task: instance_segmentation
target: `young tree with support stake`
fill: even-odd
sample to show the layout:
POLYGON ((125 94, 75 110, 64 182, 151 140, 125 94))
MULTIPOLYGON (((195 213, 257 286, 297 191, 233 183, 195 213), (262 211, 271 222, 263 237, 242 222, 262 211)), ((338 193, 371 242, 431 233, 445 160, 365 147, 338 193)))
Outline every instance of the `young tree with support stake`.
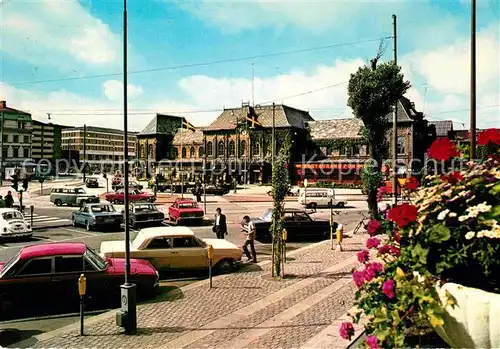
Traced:
POLYGON ((382 45, 377 55, 371 62, 371 66, 366 65, 358 69, 356 73, 352 74, 348 85, 348 106, 352 108, 355 117, 361 119, 365 125, 364 135, 368 143, 371 161, 366 163, 361 176, 368 195, 367 201, 370 213, 374 219, 378 215, 377 190, 382 179, 381 166, 388 149, 387 136, 388 121, 386 116, 393 111, 394 105, 406 92, 411 86, 409 81, 405 81, 400 67, 391 62, 376 65, 384 52, 382 45))
POLYGON ((287 196, 290 184, 289 174, 287 166, 290 156, 290 140, 287 138, 273 164, 272 175, 272 187, 273 207, 271 231, 272 241, 272 265, 273 276, 280 277, 282 269, 282 260, 284 245, 283 237, 284 221, 284 201, 286 196, 287 196))

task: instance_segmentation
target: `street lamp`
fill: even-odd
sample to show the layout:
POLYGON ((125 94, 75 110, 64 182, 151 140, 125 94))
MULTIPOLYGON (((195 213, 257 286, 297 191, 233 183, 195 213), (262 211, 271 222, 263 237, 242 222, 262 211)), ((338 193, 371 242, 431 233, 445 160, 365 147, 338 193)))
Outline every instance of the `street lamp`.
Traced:
POLYGON ((123 0, 123 5, 123 86, 124 140, 123 154, 124 168, 124 214, 125 236, 125 281, 121 288, 121 309, 116 318, 117 325, 124 328, 126 334, 134 334, 137 329, 136 302, 136 285, 130 282, 130 275, 131 271, 130 264, 130 242, 129 209, 129 190, 128 145, 128 126, 127 103, 128 92, 127 89, 128 85, 127 66, 127 0, 123 0))

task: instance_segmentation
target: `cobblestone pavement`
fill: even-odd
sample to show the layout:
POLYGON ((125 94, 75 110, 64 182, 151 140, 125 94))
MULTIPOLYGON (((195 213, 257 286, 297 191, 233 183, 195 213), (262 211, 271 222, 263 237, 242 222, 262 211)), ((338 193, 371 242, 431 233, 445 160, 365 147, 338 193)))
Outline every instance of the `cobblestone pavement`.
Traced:
POLYGON ((285 267, 287 277, 278 281, 270 278, 271 270, 269 264, 257 265, 252 270, 214 279, 214 288, 208 289, 209 285, 175 290, 167 301, 142 305, 138 309, 138 334, 127 337, 115 326, 114 315, 89 324, 85 328, 86 337, 79 337, 77 328, 65 333, 47 334, 36 343, 30 343, 29 347, 46 348, 190 348, 232 348, 237 347, 298 348, 325 329, 347 312, 352 306, 354 290, 350 275, 351 269, 356 266, 355 253, 361 248, 366 236, 356 235, 344 240, 344 252, 332 251, 329 243, 323 243, 301 250, 289 257, 285 267))

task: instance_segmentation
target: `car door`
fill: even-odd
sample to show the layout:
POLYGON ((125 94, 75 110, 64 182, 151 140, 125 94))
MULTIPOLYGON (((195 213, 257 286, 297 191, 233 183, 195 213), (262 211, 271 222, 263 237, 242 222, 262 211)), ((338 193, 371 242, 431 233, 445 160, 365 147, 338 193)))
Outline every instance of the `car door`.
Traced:
POLYGON ((58 256, 54 256, 54 272, 51 281, 54 293, 58 298, 68 300, 72 302, 78 301, 78 280, 81 274, 84 273, 84 261, 82 255, 62 255, 58 256))
POLYGON ((283 219, 284 221, 284 227, 287 231, 288 239, 291 239, 296 235, 297 231, 297 226, 294 217, 294 213, 292 212, 285 212, 283 219))
POLYGON ((314 225, 312 220, 309 215, 308 215, 304 212, 295 212, 294 215, 294 221, 296 226, 296 230, 295 235, 298 237, 309 237, 318 233, 317 230, 317 226, 314 225))
POLYGON ((85 207, 81 207, 80 209, 74 212, 74 217, 76 225, 77 224, 82 224, 83 220, 83 211, 85 207))
POLYGON ((173 254, 172 243, 172 239, 165 237, 156 237, 158 238, 151 239, 145 247, 140 250, 138 258, 147 260, 158 270, 167 270, 171 268, 171 259, 173 254))
MULTIPOLYGON (((28 297, 28 299, 33 301, 35 307, 41 306, 45 301, 54 300, 54 287, 52 284, 52 264, 53 260, 51 255, 48 257, 34 258, 27 261, 16 273, 13 277, 19 282, 15 283, 20 287, 13 287, 11 290, 15 297, 20 298, 28 297), (32 298, 36 296, 36 300, 32 298)), ((23 304, 19 304, 18 306, 23 306, 23 304)))
POLYGON ((169 208, 169 213, 170 217, 175 218, 177 218, 179 215, 179 211, 178 202, 174 202, 169 208))
POLYGON ((207 257, 205 248, 201 245, 199 241, 192 236, 188 236, 184 237, 173 237, 173 247, 172 256, 170 262, 171 269, 201 269, 207 267, 207 257))

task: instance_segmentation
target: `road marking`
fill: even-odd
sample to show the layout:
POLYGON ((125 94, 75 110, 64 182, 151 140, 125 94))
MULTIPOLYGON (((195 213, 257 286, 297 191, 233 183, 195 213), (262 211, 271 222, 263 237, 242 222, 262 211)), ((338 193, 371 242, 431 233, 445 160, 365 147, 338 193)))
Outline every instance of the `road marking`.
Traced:
POLYGON ((70 232, 81 234, 93 236, 99 236, 99 234, 89 232, 85 231, 82 231, 74 229, 64 228, 60 228, 63 230, 70 232))
MULTIPOLYGON (((231 324, 243 322, 242 320, 261 310, 274 304, 293 294, 299 290, 312 284, 318 280, 322 276, 312 275, 310 277, 289 286, 242 308, 230 314, 205 325, 197 330, 191 331, 163 345, 160 349, 183 348, 192 344, 199 340, 208 336, 219 330, 227 330, 231 324)), ((341 270, 350 265, 356 263, 356 256, 353 256, 341 262, 318 273, 318 274, 331 273, 341 270)), ((313 296, 325 294, 329 295, 339 288, 339 282, 344 283, 341 278, 329 286, 313 296)), ((248 342, 239 347, 241 348, 250 343, 248 342)), ((309 307, 316 303, 311 303, 309 307)), ((234 342, 239 344, 238 341, 234 342)))

